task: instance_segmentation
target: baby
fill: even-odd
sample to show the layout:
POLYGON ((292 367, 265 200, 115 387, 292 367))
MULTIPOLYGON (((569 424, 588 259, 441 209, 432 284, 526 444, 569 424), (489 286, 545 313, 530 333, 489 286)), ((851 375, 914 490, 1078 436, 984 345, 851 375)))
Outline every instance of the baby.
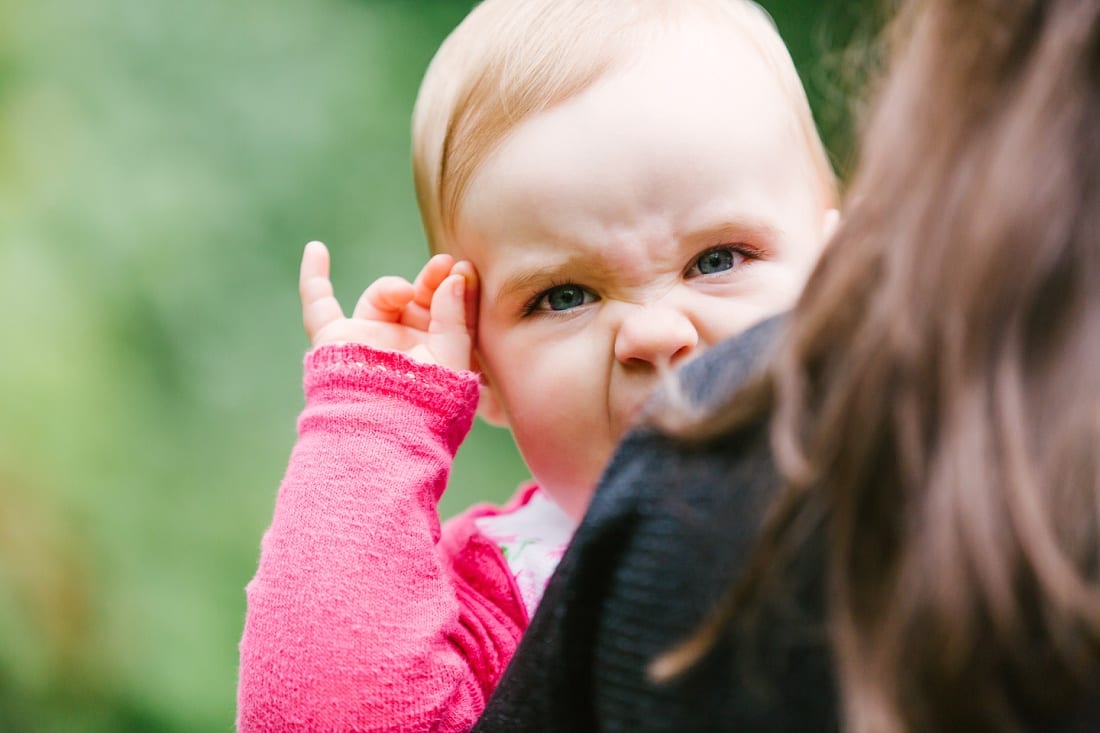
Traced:
POLYGON ((414 116, 414 164, 419 202, 433 256, 413 283, 382 277, 366 290, 349 319, 333 297, 326 248, 313 242, 304 251, 300 286, 305 327, 315 348, 306 356, 306 409, 248 598, 238 693, 239 730, 465 731, 475 722, 514 650, 616 444, 662 376, 704 348, 792 305, 834 222, 835 181, 791 59, 765 12, 747 0, 486 0, 446 39, 425 75, 414 116), (456 452, 476 410, 488 421, 509 427, 534 479, 504 508, 477 506, 440 527, 436 508, 456 452))

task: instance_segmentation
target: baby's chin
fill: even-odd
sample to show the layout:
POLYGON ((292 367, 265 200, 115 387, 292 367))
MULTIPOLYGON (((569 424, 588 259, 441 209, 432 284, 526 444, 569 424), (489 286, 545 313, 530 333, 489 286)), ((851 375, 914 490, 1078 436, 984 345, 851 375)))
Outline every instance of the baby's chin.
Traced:
POLYGON ((576 521, 580 521, 595 492, 604 467, 611 457, 610 449, 607 455, 597 466, 594 462, 585 476, 574 473, 569 476, 555 476, 544 481, 535 473, 535 480, 550 499, 576 521))
POLYGON ((586 491, 579 491, 575 490, 563 491, 560 487, 556 490, 552 487, 540 484, 540 487, 550 499, 574 521, 579 524, 594 493, 594 489, 586 491))
POLYGON ((539 445, 535 436, 527 434, 519 445, 536 482, 555 503, 575 519, 579 521, 596 490, 597 485, 621 440, 631 427, 631 416, 641 416, 640 408, 633 407, 628 411, 621 411, 611 416, 615 424, 604 423, 599 426, 589 423, 584 433, 586 437, 583 442, 569 441, 569 448, 563 445, 555 452, 547 451, 545 443, 539 445), (528 449, 538 447, 537 451, 528 449))

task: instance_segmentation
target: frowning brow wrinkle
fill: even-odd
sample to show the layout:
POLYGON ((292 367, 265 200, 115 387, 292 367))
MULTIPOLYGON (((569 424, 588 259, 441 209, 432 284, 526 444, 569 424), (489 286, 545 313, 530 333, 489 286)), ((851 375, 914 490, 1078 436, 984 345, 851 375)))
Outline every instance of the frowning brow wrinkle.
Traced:
MULTIPOLYGON (((623 263, 620 258, 623 253, 616 247, 601 248, 590 251, 584 249, 566 254, 555 252, 547 256, 548 262, 520 268, 505 278, 496 294, 496 300, 503 301, 521 295, 525 296, 552 283, 559 284, 576 281, 580 284, 604 282, 623 277, 623 263)), ((689 259, 699 250, 724 244, 745 249, 751 256, 767 258, 774 256, 776 243, 782 241, 783 232, 771 224, 746 218, 724 216, 702 226, 694 226, 678 235, 670 246, 680 250, 683 257, 689 259)))

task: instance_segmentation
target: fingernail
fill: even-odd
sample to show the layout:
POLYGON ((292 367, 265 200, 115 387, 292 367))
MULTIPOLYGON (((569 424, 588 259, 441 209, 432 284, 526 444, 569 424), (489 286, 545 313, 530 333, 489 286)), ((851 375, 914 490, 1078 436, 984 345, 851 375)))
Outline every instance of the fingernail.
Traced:
POLYGON ((452 293, 457 298, 461 298, 464 296, 466 283, 464 277, 455 277, 452 286, 452 293))
POLYGON ((456 274, 461 274, 469 283, 473 282, 476 276, 476 272, 473 267, 472 264, 464 260, 455 264, 455 270, 456 274))

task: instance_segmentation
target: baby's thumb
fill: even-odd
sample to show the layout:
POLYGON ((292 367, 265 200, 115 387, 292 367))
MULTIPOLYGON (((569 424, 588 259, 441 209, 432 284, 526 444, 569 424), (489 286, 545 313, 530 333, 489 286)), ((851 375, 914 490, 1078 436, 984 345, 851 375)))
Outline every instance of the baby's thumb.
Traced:
POLYGON ((452 274, 442 282, 433 295, 430 307, 429 340, 429 348, 436 361, 441 365, 459 371, 471 369, 471 358, 472 340, 466 317, 466 279, 460 274, 452 274))

